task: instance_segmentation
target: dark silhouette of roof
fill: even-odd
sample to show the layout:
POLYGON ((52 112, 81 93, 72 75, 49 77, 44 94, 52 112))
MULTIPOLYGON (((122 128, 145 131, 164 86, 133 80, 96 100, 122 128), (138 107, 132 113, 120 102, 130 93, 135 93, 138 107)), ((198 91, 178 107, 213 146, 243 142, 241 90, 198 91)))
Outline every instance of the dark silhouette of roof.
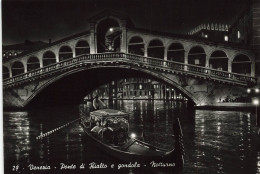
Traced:
POLYGON ((139 28, 130 28, 130 30, 137 32, 139 32, 156 35, 161 36, 169 37, 175 39, 181 39, 189 41, 201 42, 205 44, 217 46, 222 46, 231 48, 236 49, 245 49, 250 50, 251 48, 250 46, 242 44, 222 41, 223 42, 217 42, 209 39, 194 35, 190 35, 178 34, 162 32, 145 29, 139 28))
MULTIPOLYGON (((54 42, 50 43, 47 44, 47 43, 41 46, 32 48, 33 49, 27 50, 25 51, 20 54, 16 57, 11 58, 3 60, 3 62, 6 62, 12 59, 24 56, 28 54, 36 51, 41 51, 39 50, 44 49, 58 44, 63 42, 68 41, 75 38, 86 35, 90 33, 89 31, 83 31, 85 32, 78 33, 64 38, 54 42)), ((4 51, 4 47, 3 45, 3 49, 4 51)))
POLYGON ((24 41, 26 42, 17 44, 9 45, 5 45, 3 46, 3 50, 16 50, 23 51, 30 50, 34 48, 40 47, 47 44, 47 43, 40 41, 34 41, 26 40, 24 41))

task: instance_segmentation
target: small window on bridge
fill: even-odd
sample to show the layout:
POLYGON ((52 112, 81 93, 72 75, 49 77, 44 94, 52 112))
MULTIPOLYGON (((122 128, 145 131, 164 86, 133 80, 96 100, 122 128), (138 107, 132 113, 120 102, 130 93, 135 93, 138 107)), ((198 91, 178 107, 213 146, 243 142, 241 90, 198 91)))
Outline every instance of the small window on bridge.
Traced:
POLYGON ((24 73, 24 66, 22 62, 18 61, 16 63, 15 61, 12 65, 12 69, 11 67, 12 73, 13 77, 14 76, 24 73))
POLYGON ((43 66, 47 66, 53 64, 57 63, 56 62, 56 58, 55 54, 51 51, 48 51, 44 53, 43 56, 43 66))
POLYGON ((209 57, 209 62, 210 68, 216 69, 219 70, 228 71, 228 58, 225 52, 223 51, 214 51, 211 55, 210 59, 209 57))
POLYGON ((195 65, 197 61, 198 62, 199 62, 198 66, 204 66, 205 68, 206 60, 206 56, 205 52, 203 48, 199 46, 194 46, 196 47, 193 47, 190 51, 188 55, 188 64, 192 64, 195 65))
POLYGON ((142 38, 137 36, 133 37, 132 37, 128 44, 128 53, 132 54, 136 54, 139 55, 144 56, 144 43, 142 38))
POLYGON ((148 48, 148 56, 151 57, 159 58, 164 59, 164 46, 162 42, 160 40, 156 39, 157 40, 153 40, 149 43, 148 48))
POLYGON ((87 54, 91 53, 90 52, 90 47, 87 41, 81 40, 82 41, 78 41, 75 48, 76 56, 87 54))
POLYGON ((184 63, 184 57, 185 51, 183 46, 181 45, 183 44, 177 43, 172 43, 169 48, 167 54, 167 59, 173 61, 184 63))
POLYGON ((36 57, 30 57, 27 62, 27 70, 28 72, 36 69, 40 68, 40 63, 38 58, 36 57))
POLYGON ((2 75, 3 79, 6 79, 10 77, 10 73, 8 68, 4 66, 2 66, 2 75))
POLYGON ((229 39, 228 36, 224 36, 224 41, 228 42, 229 39))
POLYGON ((71 48, 68 46, 62 46, 59 51, 59 61, 62 61, 73 57, 73 53, 71 48))
POLYGON ((232 63, 232 72, 237 73, 248 75, 251 75, 251 63, 252 63, 249 58, 248 56, 244 55, 237 55, 234 59, 232 63))

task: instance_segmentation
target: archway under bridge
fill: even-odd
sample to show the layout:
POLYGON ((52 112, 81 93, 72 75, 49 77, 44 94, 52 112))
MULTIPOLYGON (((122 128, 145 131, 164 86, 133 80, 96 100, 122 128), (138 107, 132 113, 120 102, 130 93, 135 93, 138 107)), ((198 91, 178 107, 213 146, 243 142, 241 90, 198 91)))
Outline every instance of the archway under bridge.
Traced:
POLYGON ((204 78, 196 78, 182 74, 175 74, 164 72, 159 72, 156 70, 148 70, 141 67, 133 67, 129 65, 116 65, 118 64, 100 65, 96 64, 89 67, 83 67, 64 72, 55 76, 52 76, 25 83, 12 88, 4 89, 4 108, 22 108, 49 105, 79 104, 82 99, 89 93, 100 86, 114 80, 126 78, 139 77, 152 79, 166 84, 173 87, 196 105, 208 105, 213 104, 226 97, 235 94, 241 96, 245 90, 242 86, 235 88, 229 85, 217 83, 213 81, 209 81, 204 78))

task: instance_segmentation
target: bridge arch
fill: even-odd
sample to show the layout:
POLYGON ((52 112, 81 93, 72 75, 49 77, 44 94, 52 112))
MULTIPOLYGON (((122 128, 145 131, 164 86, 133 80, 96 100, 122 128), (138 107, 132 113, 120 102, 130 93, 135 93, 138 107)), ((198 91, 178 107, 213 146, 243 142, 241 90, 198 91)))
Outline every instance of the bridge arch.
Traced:
POLYGON ((29 59, 27 61, 27 72, 40 68, 40 62, 39 58, 35 57, 29 57, 29 59))
POLYGON ((193 46, 189 51, 188 56, 188 64, 197 65, 197 66, 201 66, 205 67, 206 65, 206 55, 205 50, 202 46, 196 45, 197 46, 193 46))
MULTIPOLYGON (((42 85, 36 90, 34 92, 24 103, 24 107, 25 107, 42 91, 50 85, 55 83, 62 79, 70 76, 71 75, 77 75, 77 73, 82 73, 87 72, 93 70, 98 70, 102 75, 107 74, 111 74, 107 72, 116 72, 113 70, 123 70, 127 70, 127 72, 129 72, 129 70, 133 70, 131 71, 134 72, 140 77, 140 73, 142 73, 148 75, 148 76, 165 83, 172 86, 183 93, 184 95, 196 104, 200 103, 199 102, 191 93, 172 80, 172 79, 162 74, 158 74, 156 71, 152 71, 144 69, 141 67, 136 67, 134 68, 129 65, 121 66, 119 67, 115 65, 113 66, 105 67, 101 65, 95 65, 91 67, 83 67, 76 69, 78 70, 73 70, 66 72, 63 74, 56 76, 56 77, 49 80, 42 85)), ((78 87, 73 86, 72 89, 82 90, 82 86, 78 87)), ((79 85, 83 85, 82 80, 80 80, 76 79, 76 81, 79 85)), ((87 81, 88 79, 85 78, 87 77, 85 74, 81 76, 87 81)), ((129 74, 129 73, 116 73, 122 75, 123 74, 129 74)), ((102 81, 103 83, 96 86, 96 87, 103 84, 104 82, 102 81)), ((70 79, 74 79, 76 78, 70 77, 70 79)), ((58 93, 57 96, 61 96, 58 93)), ((98 75, 95 73, 94 73, 94 74, 98 75)))
POLYGON ((43 62, 43 67, 46 66, 56 63, 56 57, 54 53, 55 52, 49 51, 45 51, 47 52, 44 52, 42 60, 43 62))
POLYGON ((167 60, 170 60, 182 63, 184 63, 185 51, 184 47, 181 43, 175 42, 174 42, 170 44, 167 49, 167 60))
POLYGON ((121 36, 121 21, 116 18, 112 17, 108 17, 110 18, 103 18, 98 21, 95 28, 96 29, 97 37, 97 52, 99 53, 106 52, 110 52, 119 51, 121 46, 121 44, 120 37, 117 36, 121 36))
POLYGON ((152 57, 164 59, 164 53, 165 49, 163 41, 162 41, 159 39, 155 39, 151 40, 148 44, 147 50, 148 56, 148 57, 152 57))
POLYGON ((250 75, 251 75, 251 70, 252 72, 251 68, 252 60, 251 62, 250 57, 244 54, 237 54, 234 58, 232 62, 232 72, 241 74, 250 75))
POLYGON ((71 47, 66 45, 65 46, 61 46, 59 50, 59 61, 62 61, 73 57, 73 52, 71 47))
POLYGON ((16 61, 11 65, 12 75, 13 76, 15 76, 21 74, 25 72, 25 68, 23 63, 20 61, 16 61))
POLYGON ((76 43, 75 48, 75 52, 76 56, 82 55, 85 54, 89 54, 90 52, 90 47, 89 43, 85 40, 80 40, 76 43))
POLYGON ((144 39, 140 36, 134 36, 130 38, 128 44, 128 53, 132 54, 136 54, 139 55, 144 56, 144 54, 145 50, 144 52, 145 46, 144 39))
POLYGON ((3 79, 6 79, 10 77, 10 72, 8 67, 4 66, 2 66, 2 75, 3 79))
POLYGON ((105 16, 95 21, 95 31, 97 34, 97 28, 101 22, 102 22, 107 19, 109 19, 113 20, 117 22, 119 27, 121 28, 122 26, 121 20, 118 18, 114 16, 110 15, 111 16, 105 16))
POLYGON ((215 69, 226 71, 228 71, 228 63, 229 59, 225 51, 221 50, 215 50, 210 53, 209 63, 209 67, 215 69))

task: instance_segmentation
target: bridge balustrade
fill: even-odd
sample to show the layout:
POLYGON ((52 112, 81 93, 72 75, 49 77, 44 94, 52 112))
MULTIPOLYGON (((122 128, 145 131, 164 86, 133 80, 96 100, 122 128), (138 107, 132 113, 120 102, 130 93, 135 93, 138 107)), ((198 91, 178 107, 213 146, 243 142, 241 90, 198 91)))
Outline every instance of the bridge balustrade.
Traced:
POLYGON ((110 60, 115 60, 119 59, 128 61, 144 65, 150 65, 148 66, 158 67, 162 69, 180 71, 184 73, 189 73, 190 75, 194 75, 194 73, 199 75, 203 75, 209 77, 214 77, 220 79, 232 81, 237 82, 241 84, 242 82, 245 86, 247 82, 256 82, 256 78, 249 76, 244 75, 235 73, 226 72, 194 65, 187 64, 166 60, 156 58, 146 57, 138 55, 122 53, 98 53, 100 54, 95 54, 81 55, 74 58, 64 60, 57 63, 46 66, 42 68, 36 69, 26 73, 22 74, 3 80, 5 86, 6 85, 21 81, 22 80, 34 77, 41 74, 52 73, 58 71, 65 71, 64 68, 76 67, 80 64, 86 62, 100 62, 110 60))

